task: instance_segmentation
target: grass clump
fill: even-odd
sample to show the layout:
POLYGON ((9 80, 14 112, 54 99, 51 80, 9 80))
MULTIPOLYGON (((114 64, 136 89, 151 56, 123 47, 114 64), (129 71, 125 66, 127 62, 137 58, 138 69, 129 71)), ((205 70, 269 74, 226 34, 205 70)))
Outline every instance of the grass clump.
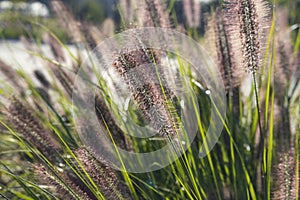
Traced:
MULTIPOLYGON (((120 0, 117 6, 123 26, 119 29, 153 26, 179 30, 194 38, 198 43, 204 46, 218 67, 225 87, 227 112, 225 117, 220 117, 224 127, 218 142, 206 157, 199 158, 209 124, 212 113, 210 108, 214 106, 209 91, 202 77, 196 76, 191 67, 184 59, 170 53, 148 48, 139 43, 134 43, 133 47, 116 50, 112 56, 109 70, 115 73, 112 84, 95 71, 94 66, 83 62, 83 52, 91 52, 99 43, 115 32, 115 25, 110 18, 100 26, 84 21, 78 21, 68 10, 62 0, 52 0, 51 5, 56 16, 55 20, 66 34, 73 46, 66 45, 65 38, 58 33, 55 27, 30 19, 22 21, 17 13, 13 18, 24 26, 27 22, 34 28, 22 41, 31 60, 42 62, 42 68, 34 70, 30 75, 21 67, 17 69, 0 60, 0 196, 5 199, 271 199, 299 199, 299 153, 300 111, 299 82, 300 67, 299 46, 300 36, 291 19, 284 8, 275 1, 270 3, 262 0, 228 0, 209 5, 192 1, 184 1, 181 14, 173 1, 164 2, 147 0, 140 2, 120 0), (116 170, 103 155, 112 155, 107 140, 123 151, 141 153, 155 151, 169 142, 180 138, 178 135, 183 125, 179 114, 182 108, 178 94, 172 83, 174 76, 180 80, 185 77, 191 79, 188 83, 196 98, 191 99, 197 107, 197 135, 182 156, 169 165, 156 171, 140 173, 132 173, 123 168, 123 172, 116 170), (72 96, 83 102, 89 102, 85 92, 76 87, 76 74, 84 69, 84 78, 92 83, 93 77, 97 76, 94 100, 95 117, 100 129, 94 129, 93 124, 77 123, 72 114, 77 108, 72 107, 72 96), (122 117, 118 105, 110 95, 115 92, 121 99, 125 90, 130 97, 124 103, 133 121, 143 127, 150 127, 158 133, 150 138, 135 138, 130 134, 134 129, 121 123, 122 117), (95 139, 91 145, 86 145, 78 133, 76 126, 86 129, 91 138, 96 138, 100 131, 104 138, 95 139), (178 64, 173 78, 160 66, 166 58, 178 64), (49 49, 49 54, 43 53, 41 40, 49 49), (99 146, 103 154, 96 153, 92 146, 99 146), (198 16, 190 16, 189 10, 193 10, 193 14, 198 16), (210 6, 210 12, 203 9, 210 6), (184 21, 176 16, 185 17, 184 21)), ((175 151, 184 146, 177 140, 173 145, 175 151)), ((97 63, 101 55, 94 58, 91 63, 97 63)), ((15 21, 11 19, 10 23, 15 26, 15 21)), ((176 82, 175 86, 182 84, 176 82)))

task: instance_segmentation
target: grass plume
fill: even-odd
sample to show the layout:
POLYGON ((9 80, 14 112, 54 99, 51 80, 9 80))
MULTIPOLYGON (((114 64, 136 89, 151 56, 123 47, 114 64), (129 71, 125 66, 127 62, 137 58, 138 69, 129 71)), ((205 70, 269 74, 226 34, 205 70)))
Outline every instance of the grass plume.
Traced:
MULTIPOLYGON (((49 5, 52 10, 48 19, 33 18, 29 21, 19 20, 26 26, 38 29, 43 37, 37 38, 27 30, 27 35, 19 37, 25 57, 5 60, 7 54, 0 53, 0 163, 0 196, 7 199, 151 199, 299 199, 299 122, 300 118, 299 77, 299 23, 292 12, 282 9, 284 2, 257 0, 230 0, 207 3, 191 0, 178 1, 148 0, 139 1, 123 0, 109 9, 103 4, 103 10, 107 11, 107 18, 101 23, 74 16, 68 4, 73 1, 52 0, 49 5), (194 59, 201 59, 203 66, 193 66, 174 52, 166 52, 151 47, 151 43, 141 44, 143 35, 130 38, 130 47, 117 48, 113 45, 97 50, 88 58, 93 64, 85 64, 83 55, 90 52, 109 37, 127 28, 160 27, 175 30, 172 23, 196 43, 207 45, 202 50, 209 53, 194 59), (192 122, 180 119, 189 111, 187 103, 200 108, 195 110, 196 136, 180 158, 164 168, 143 173, 131 173, 124 165, 121 173, 114 169, 106 156, 119 159, 112 151, 110 143, 121 152, 128 151, 129 157, 139 153, 153 152, 171 140, 177 141, 178 130, 188 130, 192 122), (218 66, 226 91, 226 116, 218 119, 223 123, 224 129, 213 149, 203 158, 199 156, 208 128, 217 125, 211 120, 214 92, 204 81, 203 73, 196 74, 193 69, 214 63, 218 66), (72 117, 77 108, 71 99, 78 95, 79 102, 95 101, 91 107, 96 113, 83 112, 88 120, 95 116, 95 124, 72 117), (80 66, 84 69, 86 81, 91 81, 93 87, 98 83, 91 98, 74 85, 80 66), (191 102, 181 97, 181 79, 185 77, 192 91, 191 102), (56 26, 66 30, 67 37, 60 38, 43 20, 57 21, 56 26), (149 138, 133 137, 145 130, 150 130, 157 134, 149 138), (100 73, 94 73, 98 63, 104 63, 99 59, 110 60, 100 73), (20 59, 27 59, 39 64, 38 69, 26 62, 23 67, 20 59), (87 138, 82 136, 81 131, 86 131, 87 138), (102 54, 114 49, 111 55, 102 54), (136 126, 146 128, 137 131, 136 126), (28 68, 34 68, 28 74, 28 68), (271 22, 271 5, 273 13, 271 22), (11 64, 15 59, 17 64, 11 64), (90 139, 88 144, 84 139, 90 139)), ((148 167, 157 167, 160 163, 152 162, 148 167)), ((15 50, 9 46, 9 51, 21 51, 18 46, 15 50)), ((16 43, 2 39, 3 43, 16 43)), ((20 15, 11 15, 10 11, 8 16, 13 18, 20 15)), ((7 14, 0 12, 0 19, 7 14)), ((140 165, 131 162, 130 166, 140 165)), ((86 1, 87 6, 92 1, 86 1)))

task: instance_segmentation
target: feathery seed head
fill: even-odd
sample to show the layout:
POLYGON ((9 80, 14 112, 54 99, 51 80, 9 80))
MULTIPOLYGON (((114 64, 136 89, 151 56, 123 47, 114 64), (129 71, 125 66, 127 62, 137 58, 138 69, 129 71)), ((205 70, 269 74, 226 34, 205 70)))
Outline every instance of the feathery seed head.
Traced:
POLYGON ((252 73, 258 69, 261 64, 262 60, 262 55, 264 52, 264 43, 266 35, 267 35, 266 30, 269 26, 269 22, 268 18, 269 12, 265 3, 261 0, 228 0, 228 12, 234 16, 239 16, 239 31, 240 29, 239 37, 241 41, 242 50, 243 56, 243 60, 244 66, 246 70, 252 73))

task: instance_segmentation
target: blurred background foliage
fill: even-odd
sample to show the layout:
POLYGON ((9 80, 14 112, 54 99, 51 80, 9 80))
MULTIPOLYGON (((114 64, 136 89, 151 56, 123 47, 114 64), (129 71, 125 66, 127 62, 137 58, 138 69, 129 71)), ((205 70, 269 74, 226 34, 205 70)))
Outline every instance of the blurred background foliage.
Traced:
POLYGON ((289 23, 292 25, 298 23, 299 23, 300 19, 300 14, 299 10, 300 4, 300 0, 278 0, 279 5, 283 5, 287 7, 288 7, 289 13, 289 23))
MULTIPOLYGON (((64 42, 68 42, 69 40, 65 31, 64 27, 60 27, 53 14, 50 7, 50 0, 42 0, 38 2, 42 3, 47 6, 49 12, 49 16, 34 16, 29 13, 24 12, 20 12, 20 9, 16 9, 16 5, 24 3, 32 3, 38 1, 14 0, 12 1, 0 1, 0 3, 6 2, 12 3, 14 7, 7 9, 0 9, 0 33, 2 38, 11 39, 18 39, 22 35, 26 36, 30 38, 39 38, 43 35, 43 31, 40 29, 33 28, 37 26, 32 26, 32 23, 36 23, 44 25, 52 31, 64 42)), ((113 12, 115 3, 103 0, 66 0, 65 3, 69 9, 78 21, 87 21, 91 23, 100 24, 108 17, 113 17, 113 12)))
MULTIPOLYGON (((3 38, 10 39, 16 39, 22 35, 29 36, 28 33, 32 34, 31 37, 40 38, 43 32, 34 28, 34 27, 30 25, 33 22, 45 25, 57 35, 64 42, 68 42, 69 40, 64 28, 60 27, 55 19, 50 7, 50 0, 10 0, 13 4, 28 3, 39 2, 47 6, 50 14, 46 17, 36 16, 32 16, 27 13, 22 13, 17 10, 13 9, 0 10, 0 33, 3 38)), ((120 16, 117 7, 118 0, 65 0, 64 3, 76 18, 79 21, 84 21, 98 25, 103 23, 106 18, 112 18, 116 25, 116 27, 120 27, 120 16)), ((287 7, 289 11, 289 22, 291 26, 300 22, 300 13, 298 9, 300 6, 300 0, 277 0, 278 5, 281 5, 287 7)), ((179 23, 183 21, 183 8, 181 0, 169 0, 167 4, 173 5, 177 15, 177 19, 179 23)), ((204 4, 201 8, 203 13, 210 12, 212 5, 222 2, 222 0, 214 0, 209 3, 204 4)), ((198 32, 203 33, 204 26, 200 26, 198 32)), ((0 3, 5 1, 8 2, 7 0, 0 0, 0 3)))

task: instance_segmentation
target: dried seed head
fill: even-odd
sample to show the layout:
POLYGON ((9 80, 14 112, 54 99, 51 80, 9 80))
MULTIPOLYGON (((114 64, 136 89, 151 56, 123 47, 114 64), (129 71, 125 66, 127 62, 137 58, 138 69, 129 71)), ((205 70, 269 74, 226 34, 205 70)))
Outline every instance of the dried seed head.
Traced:
POLYGON ((112 137, 117 146, 123 149, 129 150, 129 151, 133 150, 130 140, 118 126, 112 116, 106 104, 103 100, 99 95, 96 95, 95 100, 95 109, 98 120, 102 125, 103 127, 107 126, 112 137))
POLYGON ((151 49, 145 49, 139 48, 132 51, 121 53, 116 59, 113 64, 116 70, 122 77, 126 83, 133 97, 133 99, 138 106, 146 120, 156 129, 161 136, 172 136, 176 135, 176 131, 179 127, 175 116, 175 112, 168 103, 171 101, 174 96, 173 92, 169 88, 162 68, 158 64, 160 63, 158 53, 151 49))
POLYGON ((28 141, 35 147, 50 158, 55 158, 56 153, 61 150, 58 144, 51 136, 51 133, 43 127, 39 120, 34 116, 29 107, 27 107, 14 97, 12 102, 6 114, 9 120, 10 124, 28 141))
POLYGON ((136 5, 135 6, 136 2, 133 0, 120 0, 119 3, 120 1, 120 6, 122 13, 121 13, 127 25, 128 24, 129 24, 133 22, 134 16, 134 12, 136 5))
POLYGON ((115 31, 115 24, 113 20, 114 19, 108 18, 106 19, 105 19, 102 25, 101 29, 103 33, 106 37, 112 37, 114 35, 115 31))
POLYGON ((74 81, 73 78, 62 69, 52 65, 51 68, 52 71, 55 76, 65 90, 67 94, 71 97, 72 97, 74 81))
POLYGON ((269 22, 268 17, 269 11, 267 8, 266 3, 260 0, 229 0, 227 5, 228 13, 233 16, 239 16, 239 28, 240 32, 239 37, 241 41, 243 56, 243 61, 245 69, 250 72, 254 72, 258 69, 261 64, 262 59, 262 55, 264 52, 264 46, 266 34, 266 30, 269 26, 269 22))
POLYGON ((187 25, 192 28, 196 28, 200 26, 200 19, 201 11, 200 2, 197 0, 184 0, 183 3, 184 14, 186 19, 187 25))
POLYGON ((61 0, 54 0, 52 1, 51 2, 51 7, 58 19, 60 26, 67 29, 67 33, 74 43, 78 43, 84 41, 84 37, 83 37, 81 32, 80 31, 79 24, 74 18, 70 11, 69 11, 61 0))
POLYGON ((274 174, 273 176, 274 180, 274 184, 272 188, 272 193, 273 199, 296 199, 296 190, 297 192, 296 185, 296 170, 295 153, 295 149, 291 148, 288 152, 280 150, 279 151, 278 156, 279 160, 277 164, 274 165, 274 174))
MULTIPOLYGON (((0 75, 2 75, 7 78, 6 81, 8 82, 18 90, 21 92, 23 89, 24 91, 24 85, 23 87, 21 83, 20 85, 20 80, 17 73, 16 72, 13 68, 2 61, 0 59, 0 75)), ((3 78, 2 76, 1 78, 3 78)))
POLYGON ((184 12, 186 20, 188 25, 191 26, 193 24, 193 20, 192 9, 191 0, 184 0, 183 3, 184 12))
POLYGON ((94 49, 99 44, 108 36, 99 29, 100 28, 92 24, 85 22, 82 25, 82 32, 86 33, 85 36, 87 43, 90 49, 94 49))
POLYGON ((81 189, 81 185, 78 185, 75 180, 71 180, 70 176, 66 174, 66 172, 61 173, 61 172, 54 170, 56 174, 55 174, 42 165, 34 165, 34 168, 37 181, 48 186, 51 192, 52 191, 53 192, 55 196, 59 197, 61 199, 80 199, 87 200, 96 199, 90 191, 86 188, 83 190, 81 189))
POLYGON ((48 186, 51 191, 55 194, 59 194, 59 197, 62 198, 71 199, 75 199, 76 197, 72 195, 73 194, 69 192, 66 186, 62 184, 59 180, 48 171, 44 166, 40 165, 34 165, 34 171, 36 180, 41 184, 44 184, 48 186))
POLYGON ((52 52, 56 60, 60 62, 65 62, 66 60, 66 58, 62 47, 59 43, 53 36, 48 33, 47 32, 44 36, 43 34, 43 41, 50 46, 52 52))
POLYGON ((239 32, 237 31, 238 27, 237 25, 239 20, 237 15, 232 15, 228 9, 220 10, 222 9, 217 9, 211 16, 208 21, 208 29, 206 32, 205 36, 207 43, 206 42, 207 49, 209 49, 212 56, 217 64, 222 76, 226 91, 228 94, 232 95, 234 88, 238 87, 242 80, 243 76, 245 72, 243 66, 242 56, 241 51, 241 43, 239 39, 239 32))
POLYGON ((259 65, 259 51, 258 30, 259 26, 258 25, 256 8, 254 4, 254 2, 246 0, 240 2, 240 9, 238 14, 241 16, 240 21, 241 19, 240 26, 241 36, 243 48, 244 57, 245 59, 244 61, 247 69, 252 72, 257 70, 259 65))
POLYGON ((131 199, 130 194, 128 190, 119 180, 115 171, 103 160, 97 160, 84 148, 80 148, 76 150, 76 154, 79 160, 83 165, 85 169, 90 176, 97 185, 103 194, 107 199, 131 199))
POLYGON ((139 8, 140 8, 138 16, 138 20, 140 20, 140 24, 145 27, 160 27, 167 28, 171 26, 170 23, 168 14, 166 12, 165 6, 162 2, 161 0, 142 0, 141 2, 140 0, 140 4, 139 8))
POLYGON ((281 8, 277 8, 277 14, 276 21, 277 25, 276 32, 277 36, 275 46, 276 44, 276 54, 275 77, 274 85, 275 89, 275 97, 279 102, 280 105, 283 105, 284 103, 286 93, 288 90, 289 84, 293 77, 293 75, 296 71, 297 64, 294 56, 290 56, 293 54, 293 49, 291 41, 291 32, 288 23, 288 10, 284 10, 281 8))

